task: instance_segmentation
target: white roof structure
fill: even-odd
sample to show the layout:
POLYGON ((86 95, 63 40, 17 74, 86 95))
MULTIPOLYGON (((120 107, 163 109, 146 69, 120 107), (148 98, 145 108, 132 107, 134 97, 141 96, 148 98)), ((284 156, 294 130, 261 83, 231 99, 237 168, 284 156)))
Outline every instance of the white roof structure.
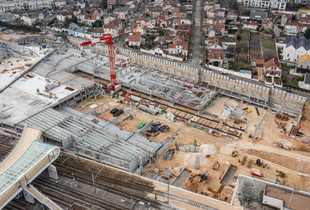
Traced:
POLYGON ((29 184, 33 180, 44 170, 58 157, 60 153, 60 149, 58 147, 37 141, 40 138, 41 134, 38 130, 26 127, 22 136, 19 143, 11 153, 4 161, 0 166, 0 210, 9 202, 19 193, 23 190, 23 187, 29 184))

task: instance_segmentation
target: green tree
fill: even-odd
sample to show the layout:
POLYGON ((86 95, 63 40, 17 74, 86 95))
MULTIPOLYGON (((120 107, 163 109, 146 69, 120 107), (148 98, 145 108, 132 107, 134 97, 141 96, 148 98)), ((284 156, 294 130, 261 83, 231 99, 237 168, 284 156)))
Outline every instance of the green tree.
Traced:
POLYGON ((97 20, 92 24, 94 28, 95 27, 98 28, 103 26, 102 21, 101 20, 97 20))
POLYGON ((310 28, 309 26, 305 32, 304 36, 308 39, 310 39, 310 28))

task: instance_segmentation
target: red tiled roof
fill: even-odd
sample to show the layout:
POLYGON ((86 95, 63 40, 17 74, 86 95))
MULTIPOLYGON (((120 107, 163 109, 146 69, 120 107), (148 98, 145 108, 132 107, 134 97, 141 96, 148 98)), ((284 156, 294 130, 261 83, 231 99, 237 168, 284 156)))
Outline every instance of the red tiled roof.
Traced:
POLYGON ((253 25, 258 26, 258 22, 257 21, 247 20, 247 21, 243 23, 246 25, 253 25))
POLYGON ((128 38, 130 42, 141 42, 141 34, 138 32, 134 32, 133 34, 128 37, 130 38, 128 38))
POLYGON ((273 58, 271 59, 270 60, 265 62, 264 66, 266 67, 264 68, 268 68, 274 66, 275 66, 279 68, 280 68, 280 64, 279 63, 276 59, 273 58))

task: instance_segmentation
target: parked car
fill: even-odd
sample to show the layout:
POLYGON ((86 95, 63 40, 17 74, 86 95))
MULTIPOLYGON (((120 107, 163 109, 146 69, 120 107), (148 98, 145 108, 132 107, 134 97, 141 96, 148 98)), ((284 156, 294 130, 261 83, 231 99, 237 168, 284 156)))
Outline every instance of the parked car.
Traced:
POLYGON ((291 93, 291 89, 289 88, 284 88, 281 90, 287 91, 285 92, 291 93))

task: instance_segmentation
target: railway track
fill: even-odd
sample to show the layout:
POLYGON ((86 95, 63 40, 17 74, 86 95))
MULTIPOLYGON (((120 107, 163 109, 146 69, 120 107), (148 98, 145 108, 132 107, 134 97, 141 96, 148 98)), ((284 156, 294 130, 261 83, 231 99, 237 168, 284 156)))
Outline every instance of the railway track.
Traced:
POLYGON ((3 143, 1 144, 0 145, 0 156, 6 156, 10 153, 13 148, 13 146, 8 144, 3 143))
POLYGON ((45 175, 38 177, 33 183, 40 191, 48 196, 50 196, 50 199, 54 200, 57 202, 62 201, 59 204, 66 208, 68 208, 73 202, 78 203, 89 208, 106 209, 116 210, 123 209, 130 209, 123 206, 120 206, 110 202, 108 202, 102 199, 98 198, 97 198, 82 191, 77 188, 74 189, 67 186, 65 186, 49 179, 48 175, 45 175))
MULTIPOLYGON (((132 183, 125 182, 111 178, 112 174, 107 173, 103 173, 103 176, 98 176, 96 179, 96 186, 107 191, 121 195, 128 198, 128 193, 124 193, 124 189, 121 187, 126 187, 133 194, 132 198, 146 202, 151 202, 153 207, 155 199, 150 199, 149 197, 145 197, 143 193, 141 196, 141 191, 147 192, 148 194, 152 194, 164 197, 169 195, 165 192, 154 190, 154 186, 137 183, 132 183), (116 192, 115 189, 118 189, 123 192, 116 192)), ((74 174, 74 178, 86 184, 92 184, 91 180, 91 174, 86 174, 88 173, 72 166, 66 166, 56 163, 57 169, 60 174, 68 178, 72 178, 72 173, 74 174), (66 173, 67 175, 63 174, 66 173), (83 176, 80 175, 83 174, 83 176)), ((207 205, 182 197, 170 194, 169 197, 171 200, 175 200, 189 205, 203 209, 210 210, 214 210, 216 209, 207 205)), ((160 208, 161 203, 158 203, 158 208, 160 208)))
MULTIPOLYGON (((112 178, 114 174, 109 174, 109 172, 105 172, 100 175, 96 179, 95 183, 96 187, 108 192, 130 199, 138 201, 142 201, 147 203, 150 202, 152 206, 159 209, 163 207, 165 209, 170 209, 168 205, 165 205, 161 202, 155 199, 148 197, 147 195, 154 192, 154 186, 142 184, 143 183, 136 183, 136 181, 128 179, 128 182, 125 182, 119 179, 112 178)), ((93 186, 92 179, 92 174, 85 171, 83 171, 79 168, 75 168, 74 166, 65 166, 58 163, 54 163, 57 168, 59 175, 68 178, 72 179, 74 175, 74 179, 82 183, 93 186)))

